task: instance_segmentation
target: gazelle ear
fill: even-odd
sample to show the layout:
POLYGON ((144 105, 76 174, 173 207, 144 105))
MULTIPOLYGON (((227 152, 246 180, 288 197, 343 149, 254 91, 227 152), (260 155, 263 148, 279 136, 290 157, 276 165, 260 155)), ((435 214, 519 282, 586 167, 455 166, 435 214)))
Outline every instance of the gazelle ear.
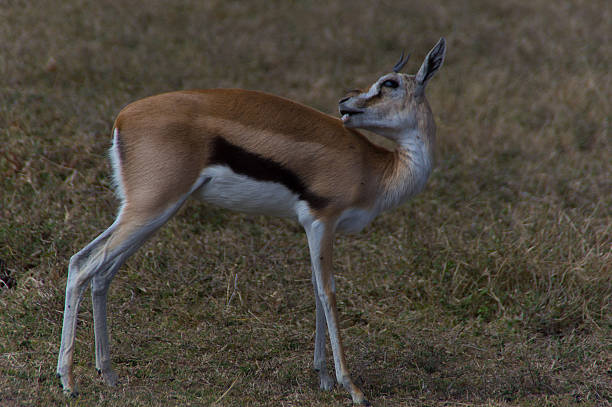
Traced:
POLYGON ((417 85, 417 93, 423 95, 426 85, 429 80, 442 65, 444 60, 446 49, 446 42, 444 38, 440 38, 438 42, 430 51, 425 58, 415 78, 417 85))

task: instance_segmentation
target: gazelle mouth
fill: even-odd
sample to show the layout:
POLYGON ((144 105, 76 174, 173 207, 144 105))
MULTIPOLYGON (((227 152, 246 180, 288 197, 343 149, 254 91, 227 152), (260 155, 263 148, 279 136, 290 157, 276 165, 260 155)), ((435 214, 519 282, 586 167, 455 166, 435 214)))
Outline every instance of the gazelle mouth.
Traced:
POLYGON ((341 109, 340 112, 341 116, 342 115, 341 119, 344 123, 353 115, 361 114, 364 112, 357 110, 341 109))

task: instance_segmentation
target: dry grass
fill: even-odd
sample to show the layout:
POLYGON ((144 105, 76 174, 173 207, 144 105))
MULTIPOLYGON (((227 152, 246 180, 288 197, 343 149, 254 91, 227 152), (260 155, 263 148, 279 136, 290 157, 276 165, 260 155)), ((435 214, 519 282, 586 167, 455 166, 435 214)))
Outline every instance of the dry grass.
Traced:
POLYGON ((426 191, 402 209, 381 216, 363 235, 337 238, 335 251, 340 314, 351 370, 374 405, 387 406, 599 406, 612 404, 612 237, 612 158, 610 132, 612 6, 606 1, 484 1, 427 3, 346 1, 311 2, 253 1, 162 2, 59 0, 0 2, 0 287, 0 405, 250 405, 348 405, 344 391, 320 392, 310 367, 314 335, 314 310, 305 237, 295 223, 277 219, 245 216, 191 203, 126 265, 114 281, 109 300, 113 363, 122 380, 116 389, 105 388, 95 375, 90 300, 84 300, 77 333, 76 374, 82 393, 77 400, 65 400, 54 374, 68 258, 112 222, 116 207, 105 156, 113 117, 124 104, 143 96, 179 88, 236 87, 259 89, 293 98, 333 114, 344 89, 366 85, 391 67, 404 46, 413 51, 412 72, 441 34, 447 38, 449 51, 445 65, 429 87, 429 98, 439 125, 437 167, 426 191))

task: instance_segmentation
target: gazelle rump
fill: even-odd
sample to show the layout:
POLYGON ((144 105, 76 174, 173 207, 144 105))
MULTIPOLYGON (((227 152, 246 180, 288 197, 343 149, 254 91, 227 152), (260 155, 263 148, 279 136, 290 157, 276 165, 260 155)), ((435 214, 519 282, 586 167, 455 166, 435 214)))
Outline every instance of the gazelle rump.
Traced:
POLYGON ((123 262, 175 213, 190 196, 233 210, 295 218, 304 227, 310 251, 316 310, 314 368, 318 371, 321 389, 330 389, 335 385, 326 368, 325 341, 327 328, 333 353, 336 380, 348 391, 356 404, 368 404, 362 392, 350 379, 340 335, 332 265, 333 236, 336 231, 355 232, 363 228, 380 212, 398 205, 423 189, 431 170, 435 133, 433 116, 423 93, 428 81, 441 66, 445 55, 445 40, 441 39, 429 53, 415 76, 399 73, 407 61, 402 57, 392 72, 381 77, 365 92, 355 91, 340 101, 341 120, 283 98, 255 91, 225 89, 171 92, 143 99, 125 107, 114 122, 111 157, 115 181, 121 204, 116 220, 110 227, 70 259, 61 343, 57 371, 65 392, 75 394, 76 388, 72 371, 77 313, 84 289, 91 283, 95 341, 96 368, 107 384, 114 385, 118 378, 111 368, 106 318, 107 293, 111 280, 123 262), (393 152, 370 143, 356 128, 370 130, 395 141, 398 147, 393 152))

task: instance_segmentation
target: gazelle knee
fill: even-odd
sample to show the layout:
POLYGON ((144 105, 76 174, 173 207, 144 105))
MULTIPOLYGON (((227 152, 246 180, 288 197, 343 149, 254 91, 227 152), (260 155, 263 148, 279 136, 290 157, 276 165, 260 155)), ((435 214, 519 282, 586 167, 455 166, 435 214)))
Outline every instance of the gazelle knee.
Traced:
POLYGON ((100 237, 96 239, 78 252, 73 255, 70 259, 69 266, 69 273, 72 271, 77 272, 84 267, 85 263, 88 261, 92 254, 102 242, 107 240, 107 237, 103 234, 101 239, 100 237))
POLYGON ((76 295, 80 298, 93 276, 92 269, 88 265, 87 260, 83 260, 82 255, 77 254, 72 256, 69 263, 69 267, 68 276, 66 284, 66 293, 68 298, 72 298, 76 295))
POLYGON ((74 275, 77 274, 82 265, 82 256, 80 251, 72 256, 71 257, 69 263, 69 277, 74 275))

